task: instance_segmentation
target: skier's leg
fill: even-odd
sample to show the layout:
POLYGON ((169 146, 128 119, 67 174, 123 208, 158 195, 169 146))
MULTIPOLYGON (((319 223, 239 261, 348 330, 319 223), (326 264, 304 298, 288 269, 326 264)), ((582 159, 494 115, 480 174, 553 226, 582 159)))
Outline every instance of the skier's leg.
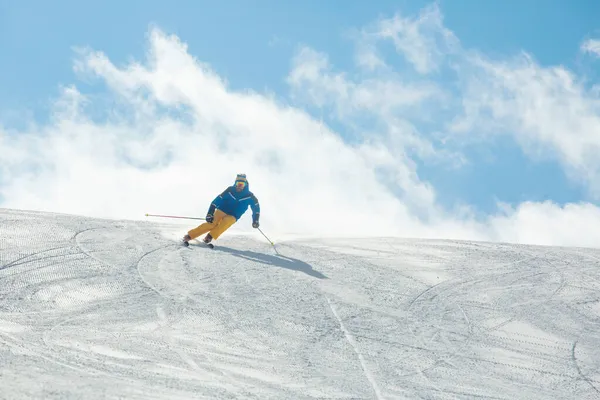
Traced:
POLYGON ((216 239, 228 229, 237 221, 236 218, 230 215, 225 215, 220 221, 214 228, 210 230, 209 234, 211 238, 216 240, 216 239))
POLYGON ((216 227, 219 223, 226 215, 223 211, 217 209, 214 215, 214 219, 212 223, 206 222, 191 230, 187 232, 189 237, 184 238, 188 241, 196 238, 216 227))
POLYGON ((215 226, 215 222, 210 223, 206 222, 202 224, 193 229, 189 230, 185 238, 184 239, 188 240, 192 240, 209 231, 215 226))

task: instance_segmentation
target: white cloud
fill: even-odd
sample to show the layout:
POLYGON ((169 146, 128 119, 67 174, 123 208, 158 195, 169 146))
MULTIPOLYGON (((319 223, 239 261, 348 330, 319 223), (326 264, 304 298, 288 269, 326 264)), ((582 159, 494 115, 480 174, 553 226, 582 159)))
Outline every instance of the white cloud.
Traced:
POLYGON ((495 63, 480 57, 471 59, 470 77, 463 92, 464 115, 455 122, 454 129, 477 136, 495 134, 514 138, 529 156, 537 160, 546 159, 559 161, 572 180, 587 186, 593 196, 600 199, 600 99, 596 93, 587 89, 577 76, 563 67, 540 67, 529 56, 525 55, 517 59, 500 63, 495 63))
MULTIPOLYGON (((300 81, 296 78, 313 61, 307 57, 303 63, 297 63, 292 73, 296 96, 321 90, 330 96, 320 96, 318 106, 328 102, 339 108, 354 105, 350 109, 358 111, 356 99, 349 88, 366 87, 380 103, 374 101, 368 109, 377 115, 395 140, 394 145, 386 144, 391 150, 402 154, 412 144, 419 143, 415 148, 428 150, 416 153, 419 157, 430 157, 427 161, 453 158, 459 166, 464 159, 458 152, 473 145, 493 146, 496 136, 502 140, 515 140, 532 160, 558 160, 571 180, 585 186, 596 199, 600 198, 600 106, 597 89, 585 87, 586 77, 579 77, 562 66, 541 67, 526 52, 512 59, 496 61, 475 50, 464 50, 453 34, 443 26, 439 8, 435 5, 425 9, 416 19, 399 15, 377 21, 358 38, 357 64, 368 73, 350 81, 344 73, 333 74, 325 56, 320 57, 321 63, 300 81), (392 74, 390 66, 377 50, 380 40, 391 41, 402 54, 412 61, 417 71, 426 75, 445 66, 454 71, 456 80, 449 84, 432 76, 416 77, 406 74, 392 74), (424 113, 417 111, 427 110, 438 119, 438 125, 448 127, 435 137, 414 126, 424 113), (382 86, 392 87, 427 88, 430 95, 418 97, 407 95, 407 90, 381 90, 382 86), (444 120, 443 112, 449 109, 456 111, 450 119, 444 120), (345 90, 328 90, 334 80, 336 87, 345 90), (387 108, 381 104, 402 105, 398 107, 387 108), (453 86, 458 89, 452 93, 445 90, 453 86), (392 125, 405 128, 393 130, 392 125), (410 82, 404 82, 410 76, 410 82)), ((539 241, 550 244, 539 224, 543 219, 528 219, 523 216, 534 213, 537 206, 549 226, 563 215, 587 215, 597 222, 596 215, 583 206, 568 205, 563 208, 556 205, 553 213, 544 213, 549 203, 526 203, 522 206, 511 210, 511 214, 491 218, 482 236, 504 238, 504 233, 495 231, 497 222, 505 220, 515 228, 512 237, 534 241, 537 235, 516 235, 519 225, 528 224, 524 232, 538 232, 539 241)), ((556 235, 565 243, 598 241, 596 235, 582 237, 556 235)), ((424 203, 430 208, 436 202, 433 195, 424 203)), ((407 161, 403 166, 417 174, 407 161)))
POLYGON ((364 38, 359 40, 358 47, 357 51, 355 55, 355 60, 357 65, 370 71, 388 68, 387 64, 379 54, 375 45, 369 41, 364 38))
POLYGON ((357 132, 363 136, 363 140, 376 140, 384 142, 391 152, 400 154, 411 149, 417 156, 427 159, 452 159, 457 156, 443 149, 436 148, 428 137, 417 131, 413 124, 419 120, 430 119, 443 102, 448 101, 448 94, 432 82, 422 81, 406 81, 400 76, 393 73, 359 76, 353 81, 344 72, 336 73, 326 54, 305 47, 300 50, 294 59, 293 67, 288 77, 288 82, 291 88, 292 97, 302 104, 307 103, 322 109, 333 108, 339 121, 348 128, 348 132, 357 132), (365 119, 376 120, 369 126, 360 122, 365 119))
MULTIPOLYGON (((447 151, 436 154, 460 160, 459 149, 476 144, 490 144, 489 139, 497 136, 516 141, 527 155, 535 160, 556 160, 562 164, 570 179, 585 186, 596 200, 600 198, 600 98, 597 86, 586 87, 586 77, 580 77, 562 66, 542 67, 529 55, 524 53, 510 59, 494 60, 475 50, 465 50, 454 34, 443 25, 443 17, 437 3, 425 8, 416 18, 396 15, 392 18, 379 20, 368 29, 364 29, 359 40, 359 55, 362 51, 363 42, 369 43, 371 54, 377 54, 378 40, 391 41, 402 54, 412 61, 418 71, 425 74, 446 67, 454 71, 456 80, 450 83, 434 79, 418 81, 418 87, 430 89, 429 93, 438 93, 438 96, 424 96, 418 104, 432 113, 452 109, 456 114, 447 122, 443 116, 438 116, 438 123, 447 127, 439 136, 447 151), (457 88, 452 92, 446 93, 449 87, 457 88)), ((582 43, 581 50, 600 54, 599 41, 591 39, 582 43)), ((427 132, 418 132, 415 136, 425 138, 427 132)), ((378 85, 364 80, 371 89, 378 85)), ((389 66, 382 58, 377 64, 389 66)), ((395 90, 398 98, 401 91, 395 90)), ((376 103, 374 108, 379 109, 380 105, 376 103)))
POLYGON ((600 40, 598 39, 588 39, 583 42, 580 48, 581 51, 585 53, 590 53, 596 57, 600 57, 600 40))
POLYGON ((490 219, 491 226, 494 231, 494 240, 509 242, 530 243, 536 243, 555 246, 580 246, 599 247, 600 239, 600 233, 598 229, 598 222, 600 222, 600 207, 587 203, 568 204, 562 207, 548 201, 543 203, 525 202, 519 205, 517 209, 507 206, 503 212, 490 219))
MULTIPOLYGON (((434 80, 423 80, 443 64, 445 54, 458 52, 455 37, 443 26, 439 9, 431 6, 416 19, 398 17, 378 23, 379 38, 389 37, 424 77, 410 79, 389 69, 374 47, 361 49, 377 58, 361 62, 368 67, 364 76, 334 71, 326 55, 304 47, 297 56, 288 80, 295 98, 323 108, 333 107, 340 121, 361 134, 352 143, 299 107, 277 102, 264 94, 230 90, 223 78, 188 53, 185 43, 154 28, 150 33, 147 60, 116 67, 104 53, 82 49, 74 68, 84 77, 96 79, 108 86, 103 98, 83 93, 75 87, 67 87, 56 103, 51 123, 16 133, 0 130, 3 207, 29 208, 115 218, 140 218, 146 212, 204 216, 210 201, 242 171, 248 174, 251 188, 261 201, 265 231, 276 239, 284 233, 323 235, 392 235, 514 241, 545 244, 580 244, 600 246, 600 239, 592 230, 600 224, 598 207, 582 204, 560 207, 550 203, 527 203, 478 221, 467 208, 445 213, 439 205, 435 188, 419 177, 416 158, 445 167, 463 156, 418 128, 418 122, 435 120, 450 104, 465 106, 465 116, 455 125, 472 134, 483 122, 501 130, 509 127, 529 151, 544 144, 577 174, 586 174, 590 185, 598 170, 596 99, 580 87, 573 76, 561 69, 543 69, 533 63, 498 63, 464 54, 458 80, 465 92, 457 100, 434 80), (567 221, 570 229, 560 229, 567 221)), ((248 215, 234 230, 250 230, 248 215)))
POLYGON ((444 60, 458 45, 458 41, 454 34, 443 25, 443 17, 437 3, 423 9, 417 18, 404 17, 400 14, 396 14, 393 18, 380 20, 374 27, 365 30, 365 38, 390 39, 398 51, 403 54, 419 73, 426 74, 437 71, 440 65, 444 60))
MULTIPOLYGON (((336 133, 332 132, 301 110, 280 104, 258 94, 231 92, 215 73, 192 58, 178 39, 154 30, 150 36, 150 50, 145 64, 134 63, 119 69, 101 52, 81 51, 76 70, 87 77, 95 76, 107 84, 114 99, 114 108, 105 110, 106 121, 96 122, 85 111, 94 107, 94 100, 72 88, 66 89, 57 103, 52 124, 15 136, 4 135, 0 150, 5 154, 18 154, 14 160, 4 158, 1 162, 8 172, 2 189, 5 207, 29 208, 122 218, 136 218, 147 212, 204 215, 211 200, 242 171, 248 174, 252 189, 261 201, 264 225, 274 231, 324 233, 408 233, 415 224, 406 206, 395 198, 386 185, 377 180, 376 167, 389 168, 389 153, 373 154, 377 144, 355 148, 344 143, 336 133), (160 111, 164 108, 186 108, 189 118, 181 119, 160 111)), ((412 179, 402 176, 399 183, 412 179)))

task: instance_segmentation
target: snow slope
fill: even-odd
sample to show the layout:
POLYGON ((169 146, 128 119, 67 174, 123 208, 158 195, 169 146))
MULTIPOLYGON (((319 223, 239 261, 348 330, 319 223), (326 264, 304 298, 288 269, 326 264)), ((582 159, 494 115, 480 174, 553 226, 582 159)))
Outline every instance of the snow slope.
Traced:
POLYGON ((502 244, 388 239, 297 240, 278 244, 280 257, 261 235, 234 235, 235 228, 218 241, 215 251, 199 245, 184 248, 175 243, 190 225, 170 225, 148 221, 117 221, 0 209, 0 399, 228 399, 600 399, 600 250, 502 244))

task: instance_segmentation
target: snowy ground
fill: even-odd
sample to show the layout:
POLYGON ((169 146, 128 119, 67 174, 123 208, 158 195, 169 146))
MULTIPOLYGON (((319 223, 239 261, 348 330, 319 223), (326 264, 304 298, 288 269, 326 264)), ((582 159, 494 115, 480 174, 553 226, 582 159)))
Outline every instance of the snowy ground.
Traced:
POLYGON ((389 239, 292 241, 278 244, 279 256, 260 234, 241 236, 225 234, 214 251, 199 245, 183 248, 174 242, 187 229, 151 222, 112 221, 0 209, 0 399, 199 399, 203 398, 312 399, 600 399, 600 251, 478 243, 389 239))

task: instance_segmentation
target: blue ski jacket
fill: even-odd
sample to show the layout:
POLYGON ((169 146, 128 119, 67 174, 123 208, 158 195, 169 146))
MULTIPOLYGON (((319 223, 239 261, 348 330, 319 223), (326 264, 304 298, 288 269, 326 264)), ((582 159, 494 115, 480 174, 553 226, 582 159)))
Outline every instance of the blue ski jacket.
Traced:
POLYGON ((260 215, 260 207, 259 202, 255 195, 249 190, 249 184, 246 180, 246 186, 241 192, 237 192, 234 185, 228 187, 214 199, 208 210, 208 214, 214 214, 215 209, 218 209, 225 213, 234 217, 239 220, 246 211, 250 207, 253 213, 252 218, 253 222, 258 222, 260 215))

